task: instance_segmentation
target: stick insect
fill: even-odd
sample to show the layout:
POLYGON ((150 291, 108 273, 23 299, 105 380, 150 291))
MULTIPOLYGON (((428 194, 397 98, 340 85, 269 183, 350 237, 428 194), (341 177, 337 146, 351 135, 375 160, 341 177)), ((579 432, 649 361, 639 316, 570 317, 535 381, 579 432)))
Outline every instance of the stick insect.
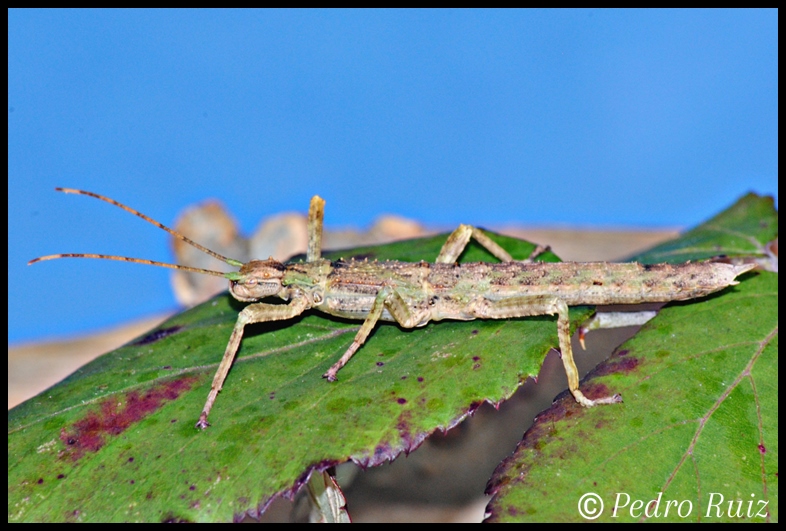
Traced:
POLYGON ((329 260, 321 257, 324 200, 317 196, 311 199, 308 222, 308 244, 306 261, 282 263, 271 258, 244 263, 215 253, 151 218, 110 198, 82 190, 57 188, 61 192, 90 196, 117 206, 143 219, 215 258, 240 269, 227 273, 142 259, 96 254, 54 254, 33 259, 29 263, 60 258, 96 258, 140 263, 224 277, 229 280, 229 292, 239 301, 250 303, 239 314, 196 427, 202 429, 209 427, 208 416, 225 381, 241 342, 247 324, 291 319, 312 308, 339 317, 362 320, 363 324, 344 354, 322 377, 335 382, 338 372, 365 342, 379 320, 396 322, 404 328, 420 327, 432 320, 505 319, 549 314, 557 316, 558 341, 570 391, 577 402, 585 407, 622 402, 619 394, 589 400, 579 389, 579 375, 571 349, 568 307, 578 305, 629 304, 678 301, 702 297, 738 283, 736 277, 754 268, 756 264, 730 264, 713 261, 647 265, 637 263, 575 262, 548 263, 534 261, 546 248, 539 247, 525 260, 519 262, 478 228, 461 224, 447 239, 434 263, 412 263, 392 261, 329 260), (456 263, 471 238, 499 259, 499 263, 456 263), (282 299, 289 304, 272 304, 259 301, 273 297, 282 299))

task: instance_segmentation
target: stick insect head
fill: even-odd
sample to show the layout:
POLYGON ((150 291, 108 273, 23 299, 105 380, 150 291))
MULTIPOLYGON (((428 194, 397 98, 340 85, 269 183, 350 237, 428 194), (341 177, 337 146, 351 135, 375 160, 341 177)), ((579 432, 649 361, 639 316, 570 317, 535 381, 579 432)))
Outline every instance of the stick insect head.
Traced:
POLYGON ((271 257, 267 260, 253 260, 242 266, 239 272, 227 274, 230 279, 230 292, 237 300, 245 302, 254 302, 266 297, 278 295, 283 291, 282 281, 287 267, 271 257))

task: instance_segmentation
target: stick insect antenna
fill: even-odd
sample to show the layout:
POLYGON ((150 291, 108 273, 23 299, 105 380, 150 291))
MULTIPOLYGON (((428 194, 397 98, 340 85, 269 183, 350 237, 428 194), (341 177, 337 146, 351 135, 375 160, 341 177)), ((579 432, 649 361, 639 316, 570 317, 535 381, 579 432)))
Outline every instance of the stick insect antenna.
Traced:
MULTIPOLYGON (((55 191, 89 196, 107 202, 139 217, 174 236, 188 244, 217 259, 235 267, 242 267, 243 263, 237 260, 226 257, 203 246, 159 222, 115 200, 95 193, 82 190, 58 187, 55 191)), ((63 258, 90 258, 114 260, 151 265, 223 277, 232 279, 238 273, 224 273, 216 271, 143 259, 112 255, 76 253, 63 253, 38 257, 29 261, 28 265, 41 261, 63 258)))

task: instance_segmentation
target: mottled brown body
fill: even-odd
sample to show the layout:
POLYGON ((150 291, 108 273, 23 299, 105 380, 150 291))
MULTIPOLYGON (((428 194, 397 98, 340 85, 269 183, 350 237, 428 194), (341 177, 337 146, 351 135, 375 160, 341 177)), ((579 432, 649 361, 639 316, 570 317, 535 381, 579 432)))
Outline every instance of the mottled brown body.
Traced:
POLYGON ((64 254, 41 257, 30 262, 67 257, 102 258, 137 262, 221 276, 230 280, 230 293, 238 300, 252 303, 241 310, 196 427, 206 429, 208 415, 226 378, 240 344, 245 326, 251 323, 291 319, 311 308, 340 317, 364 320, 347 352, 322 376, 331 381, 365 341, 379 320, 393 321, 405 328, 421 327, 432 320, 500 319, 548 314, 557 316, 557 329, 561 355, 570 390, 577 402, 586 407, 621 402, 619 395, 590 400, 579 390, 579 374, 574 362, 570 340, 569 306, 679 301, 705 296, 737 283, 734 279, 756 265, 713 262, 647 265, 635 263, 546 263, 533 261, 545 248, 537 248, 527 260, 517 261, 483 232, 471 226, 461 225, 449 236, 434 263, 376 262, 349 260, 331 261, 321 258, 322 221, 324 201, 316 195, 312 198, 309 214, 309 242, 306 262, 284 264, 272 259, 251 261, 246 264, 214 253, 154 220, 114 200, 93 193, 70 189, 57 190, 91 196, 113 204, 140 217, 214 257, 241 268, 238 272, 226 273, 118 256, 64 254), (499 259, 502 263, 456 263, 471 237, 499 259), (259 302, 267 297, 278 297, 289 302, 283 305, 259 302))
MULTIPOLYGON (((483 310, 487 302, 526 297, 557 297, 569 305, 631 304, 685 300, 705 296, 731 285, 740 270, 739 266, 716 262, 646 265, 635 263, 522 262, 447 264, 422 262, 414 263, 392 261, 376 262, 348 260, 318 265, 315 276, 306 272, 312 264, 289 264, 297 274, 291 283, 284 274, 283 284, 309 291, 315 288, 324 293, 323 302, 312 307, 329 314, 349 318, 366 318, 380 290, 387 285, 399 292, 412 313, 418 315, 416 326, 421 326, 432 320, 470 320, 484 317, 483 310), (310 277, 313 288, 297 281, 303 276, 310 277)), ((397 320, 385 309, 379 319, 389 321, 397 320)), ((520 309, 510 312, 519 316, 520 309)))
MULTIPOLYGON (((225 355, 225 361, 235 355, 243 326, 251 322, 289 318, 311 308, 340 317, 365 320, 348 350, 323 376, 335 382, 338 372, 365 341, 378 320, 394 321, 404 328, 420 327, 432 320, 496 319, 556 314, 560 349, 571 392, 580 404, 586 407, 622 401, 619 395, 590 400, 579 390, 579 374, 574 362, 570 340, 569 305, 630 304, 684 300, 705 296, 734 284, 737 276, 753 268, 753 264, 735 265, 717 262, 645 265, 634 263, 544 263, 531 260, 516 261, 474 227, 462 225, 448 239, 435 263, 377 262, 351 260, 331 262, 322 258, 303 263, 282 264, 273 260, 248 262, 231 283, 230 290, 239 300, 254 301, 273 294, 291 302, 287 307, 258 303, 245 308, 241 314, 225 355), (455 261, 471 236, 504 262, 459 264, 455 261)), ((225 377, 220 366, 214 385, 225 377)), ((207 406, 198 425, 205 427, 207 406)), ((215 393, 207 399, 210 406, 215 399, 215 393)))

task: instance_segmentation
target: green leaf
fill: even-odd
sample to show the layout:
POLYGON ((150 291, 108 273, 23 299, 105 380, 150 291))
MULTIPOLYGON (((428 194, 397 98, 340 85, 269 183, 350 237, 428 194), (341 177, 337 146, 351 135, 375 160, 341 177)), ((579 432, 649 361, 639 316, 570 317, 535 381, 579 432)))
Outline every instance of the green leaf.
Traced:
MULTIPOLYGON (((376 329, 333 384, 320 376, 345 352, 361 322, 336 319, 313 312, 291 321, 247 326, 239 354, 211 414, 212 427, 202 432, 194 428, 241 305, 226 294, 174 317, 145 336, 82 367, 64 381, 8 412, 9 521, 227 521, 262 509, 277 495, 290 495, 304 484, 310 473, 351 459, 363 466, 373 466, 415 449, 432 431, 453 427, 485 401, 498 402, 509 398, 524 379, 537 375, 546 352, 557 345, 555 318, 549 316, 503 321, 441 322, 410 331, 385 322, 376 329)), ((343 256, 365 255, 371 259, 433 260, 445 240, 444 236, 344 252, 343 256)), ((535 246, 512 238, 492 236, 516 258, 526 258, 535 246)), ((495 260, 473 243, 464 254, 461 261, 495 260)), ((591 313, 587 308, 571 309, 573 325, 591 313)))
MULTIPOLYGON (((542 521, 583 521, 579 507, 599 521, 778 521, 778 280, 776 272, 753 272, 740 277, 740 284, 700 300, 668 305, 582 382, 582 389, 604 386, 623 395, 621 407, 579 408, 568 395, 540 414, 513 454, 498 467, 486 490, 494 496, 488 507, 489 520, 505 522, 542 521)), ((747 195, 730 209, 675 241, 659 246, 639 258, 645 261, 698 259, 712 255, 760 252, 766 242, 777 236, 778 219, 770 199, 747 195)))
POLYGON ((646 252, 632 257, 630 261, 638 261, 644 263, 677 263, 693 260, 707 259, 723 254, 731 256, 761 255, 765 244, 776 238, 778 234, 778 217, 774 207, 773 197, 762 197, 752 193, 748 193, 737 201, 734 205, 701 225, 683 234, 678 238, 654 247, 646 252))

